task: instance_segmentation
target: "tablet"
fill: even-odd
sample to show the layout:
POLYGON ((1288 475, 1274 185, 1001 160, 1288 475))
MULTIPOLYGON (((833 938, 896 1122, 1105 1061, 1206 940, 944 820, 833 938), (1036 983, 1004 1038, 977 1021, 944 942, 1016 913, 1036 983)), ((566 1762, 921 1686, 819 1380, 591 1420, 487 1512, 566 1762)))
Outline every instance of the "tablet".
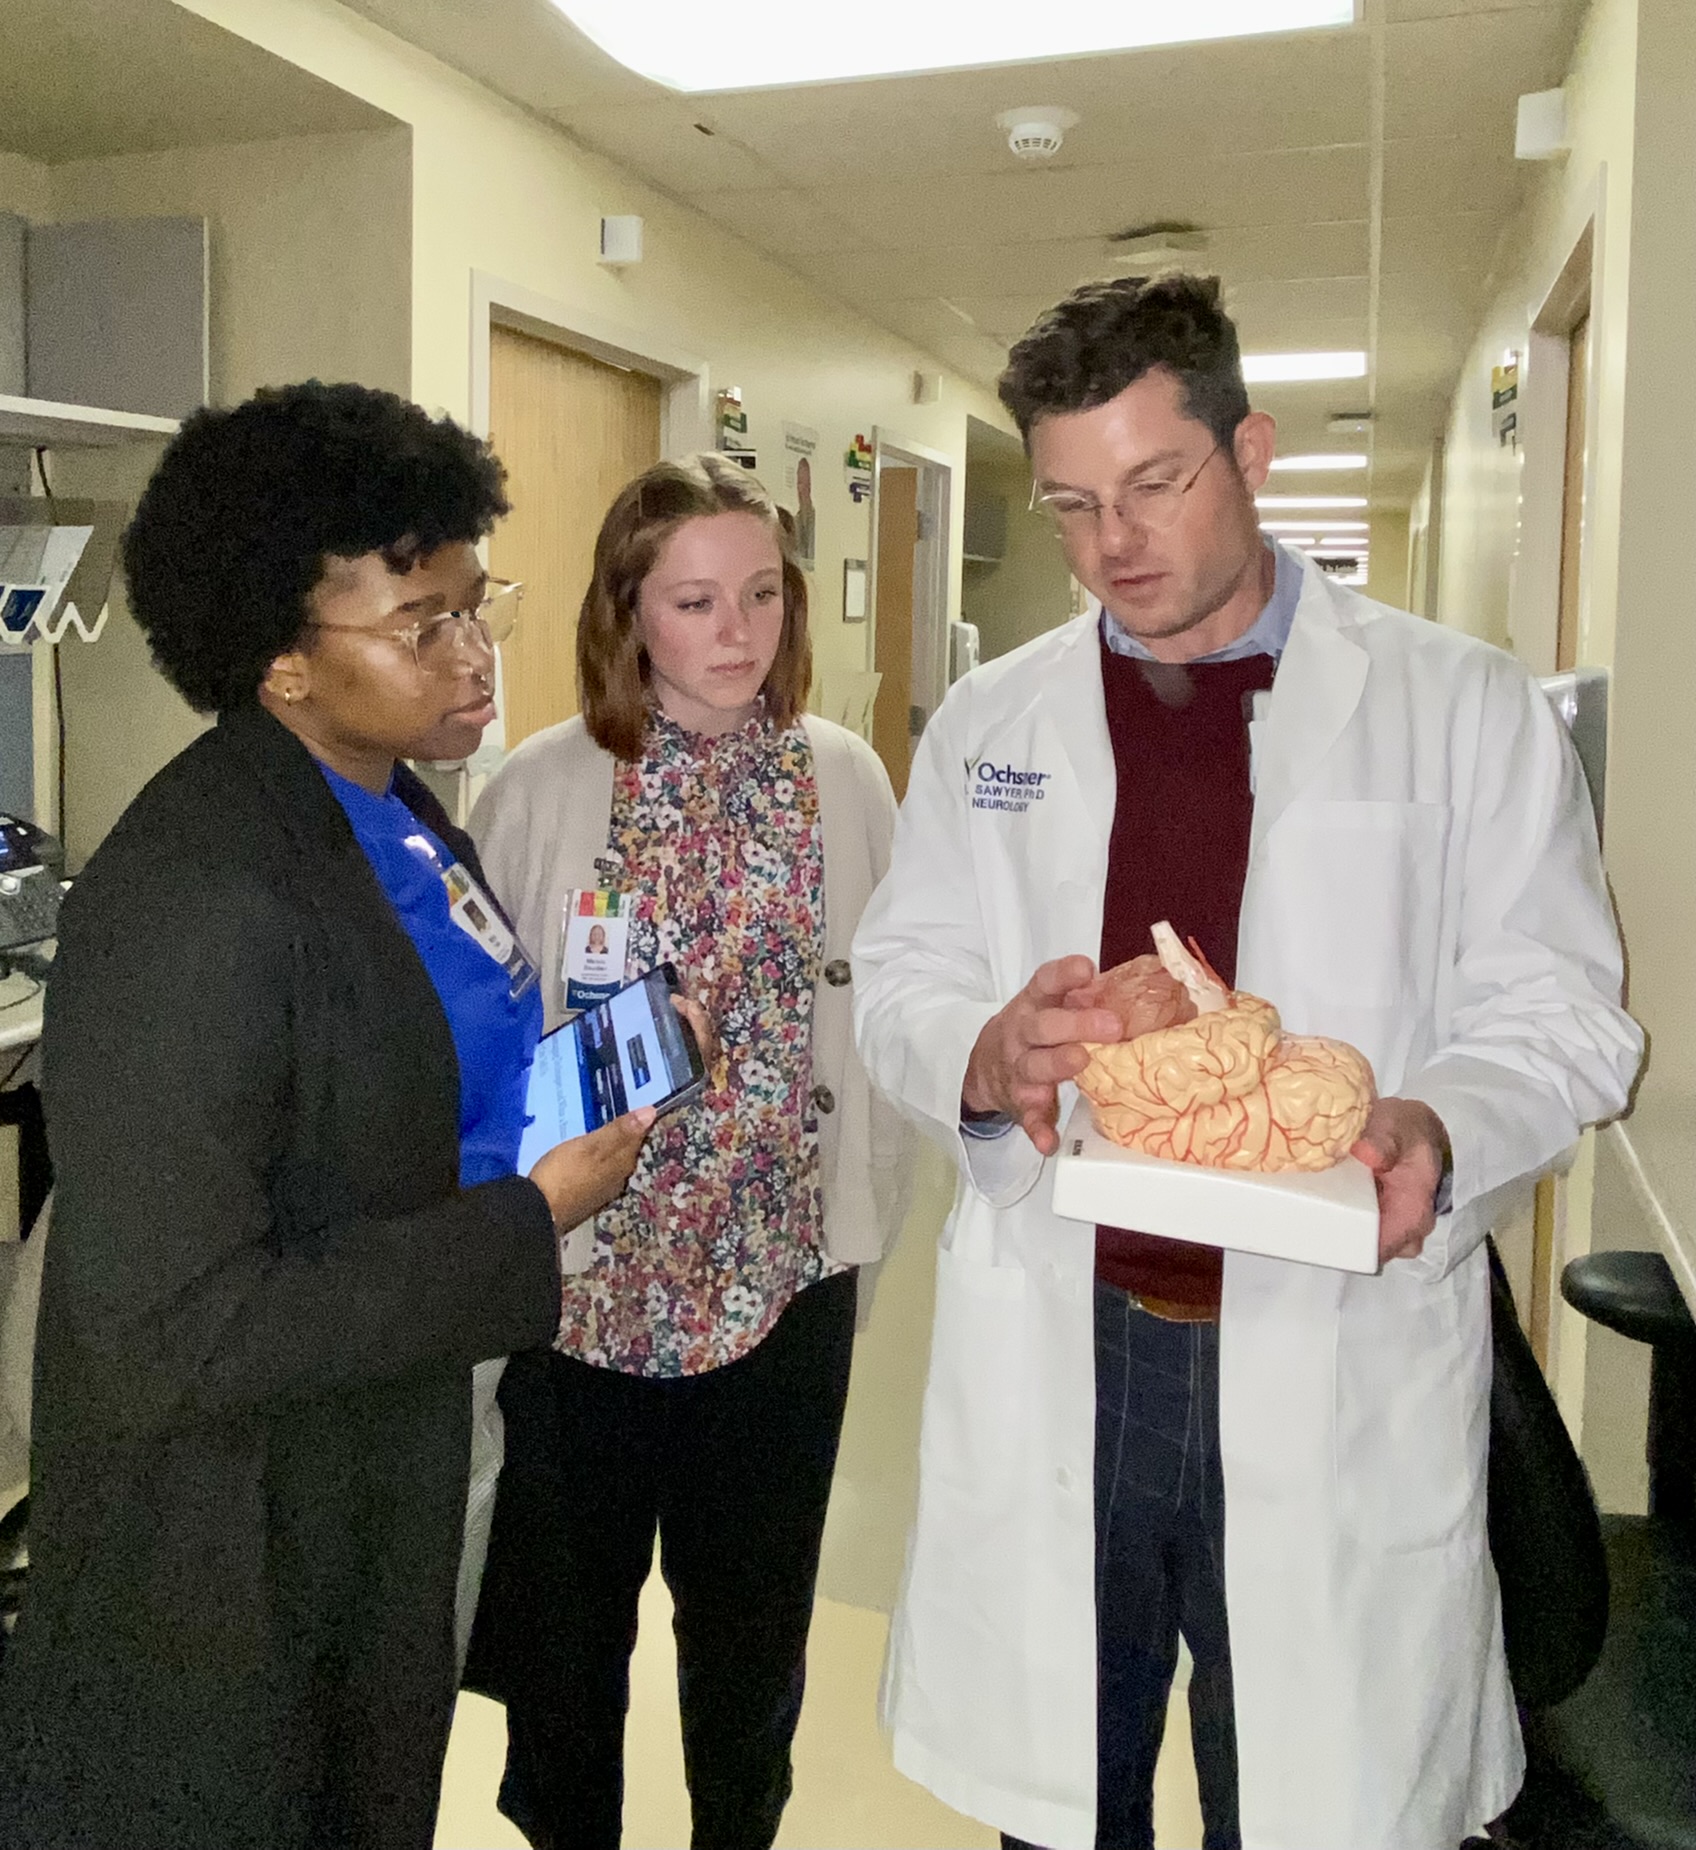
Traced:
POLYGON ((580 1014, 539 1042, 530 1073, 526 1102, 528 1118, 518 1154, 518 1172, 525 1175, 549 1149, 646 1104, 663 1114, 696 1098, 705 1086, 705 1071, 695 1036, 670 999, 679 987, 675 968, 667 963, 619 990, 606 1001, 580 1014))

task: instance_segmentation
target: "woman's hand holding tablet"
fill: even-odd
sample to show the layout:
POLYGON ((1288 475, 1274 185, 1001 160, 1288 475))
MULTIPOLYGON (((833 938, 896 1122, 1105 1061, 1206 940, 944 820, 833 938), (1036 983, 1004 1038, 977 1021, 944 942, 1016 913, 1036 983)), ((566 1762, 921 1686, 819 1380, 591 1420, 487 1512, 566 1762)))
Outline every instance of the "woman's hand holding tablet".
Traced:
POLYGON ((557 1228, 562 1232, 577 1225, 616 1198, 630 1177, 647 1134, 657 1115, 652 1106, 642 1106, 596 1129, 552 1147, 528 1172, 546 1197, 557 1228))

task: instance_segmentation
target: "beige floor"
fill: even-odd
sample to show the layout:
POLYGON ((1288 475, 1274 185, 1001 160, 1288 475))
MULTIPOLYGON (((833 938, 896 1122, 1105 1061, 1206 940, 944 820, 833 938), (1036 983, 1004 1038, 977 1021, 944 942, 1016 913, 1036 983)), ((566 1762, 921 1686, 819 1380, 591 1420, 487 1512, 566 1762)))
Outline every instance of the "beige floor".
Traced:
MULTIPOLYGON (((928 1348, 935 1240, 948 1204, 950 1177, 942 1161, 926 1154, 910 1225, 878 1284, 872 1316, 861 1336, 825 1544, 809 1660, 808 1688, 797 1740, 795 1791, 778 1844, 805 1850, 968 1850, 998 1844, 998 1834, 951 1811, 895 1771, 876 1717, 876 1697, 890 1609, 895 1596, 914 1497, 919 1408, 928 1348)), ((688 1842, 688 1815, 680 1749, 668 1596, 656 1573, 644 1593, 627 1736, 626 1846, 631 1850, 672 1850, 688 1842)), ((470 1695, 461 1698, 447 1760, 437 1850, 495 1850, 524 1841, 493 1807, 505 1745, 500 1707, 470 1695)), ((1195 1850, 1201 1833, 1182 1701, 1174 1704, 1157 1785, 1157 1830, 1162 1850, 1195 1850)))
MULTIPOLYGON (((874 1708, 887 1624, 882 1614, 823 1600, 816 1611, 810 1652, 809 1685, 795 1750, 795 1791, 777 1843, 792 1850, 974 1850, 999 1845, 997 1833, 954 1812, 894 1771, 874 1708)), ((627 1736, 627 1792, 624 1842, 628 1850, 675 1850, 688 1843, 688 1808, 682 1768, 667 1597, 656 1573, 644 1597, 627 1736)), ((460 1700, 448 1757, 436 1843, 438 1850, 496 1850, 525 1842, 494 1806, 505 1742, 503 1711, 483 1698, 465 1694, 460 1700)), ((1201 1839, 1184 1710, 1175 1703, 1157 1783, 1157 1838, 1164 1850, 1195 1850, 1201 1839)))

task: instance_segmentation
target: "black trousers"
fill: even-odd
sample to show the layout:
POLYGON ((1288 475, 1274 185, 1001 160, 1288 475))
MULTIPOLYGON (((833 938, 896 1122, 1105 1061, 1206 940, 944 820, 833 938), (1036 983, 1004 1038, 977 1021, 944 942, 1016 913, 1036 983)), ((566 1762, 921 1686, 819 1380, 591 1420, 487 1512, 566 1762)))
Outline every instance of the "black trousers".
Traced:
POLYGON ((506 1702, 509 1746, 499 1806, 540 1850, 618 1850, 622 1821, 624 1729, 639 1598, 659 1536, 661 1568, 673 1599, 685 1763, 696 1850, 762 1850, 773 1842, 791 1787, 790 1749, 800 1710, 816 1573, 851 1364, 857 1281, 848 1271, 803 1290, 754 1352, 710 1374, 660 1381, 599 1369, 549 1351, 513 1358, 501 1387, 507 1446, 467 1683, 506 1702))

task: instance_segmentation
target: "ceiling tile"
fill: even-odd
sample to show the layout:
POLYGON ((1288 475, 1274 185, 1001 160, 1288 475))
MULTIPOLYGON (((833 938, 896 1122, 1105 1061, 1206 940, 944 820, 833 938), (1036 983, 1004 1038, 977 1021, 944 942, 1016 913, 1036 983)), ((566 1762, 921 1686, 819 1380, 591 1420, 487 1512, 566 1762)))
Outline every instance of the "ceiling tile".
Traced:
POLYGON ((934 113, 988 119, 1007 108, 1034 101, 1063 105, 1086 115, 1093 107, 1164 102, 1180 113, 1183 98, 1194 104, 1194 121, 1215 114, 1224 118, 1251 101, 1277 95, 1291 111, 1352 91, 1364 94, 1369 74, 1370 38, 1362 28, 1199 43, 993 67, 798 86, 780 90, 715 93, 701 99, 703 106, 742 129, 755 120, 775 116, 800 122, 934 113))
MULTIPOLYGON (((1359 279, 1358 304, 1352 299, 1341 302, 1331 314, 1318 305, 1262 313, 1253 302, 1245 303, 1227 296, 1227 305, 1238 325, 1245 350, 1324 351, 1365 347, 1368 337, 1364 279, 1359 279)), ((1055 299, 1052 294, 957 296, 949 298, 986 332, 1012 341, 1022 334, 1055 299)), ((1353 299, 1356 290, 1345 287, 1344 294, 1353 299)))
POLYGON ((671 101, 571 110, 559 118, 568 132, 597 151, 647 177, 666 190, 684 196, 723 190, 782 186, 784 177, 728 135, 701 133, 689 109, 671 101))
POLYGON ((877 304, 870 302, 861 305, 895 333, 957 368, 966 376, 990 387, 1006 363, 1006 344, 988 338, 938 301, 877 304))
POLYGON ((1363 147, 1297 150, 1214 162, 1150 164, 1146 167, 1032 171, 984 180, 911 180, 897 184, 817 188, 811 195, 838 218, 857 227, 866 242, 885 249, 918 249, 987 232, 1003 240, 1101 237, 1134 221, 1175 216, 1208 225, 1290 225, 1363 216, 1366 204, 1367 156, 1363 147))
POLYGON ((1582 0, 1386 0, 1385 16, 1388 23, 1398 23, 1493 12, 1535 9, 1577 15, 1582 9, 1582 0))
POLYGON ((1366 346, 1371 289, 1367 275, 1275 281, 1226 282, 1226 304, 1239 327, 1245 348, 1291 351, 1321 351, 1366 346))
POLYGON ((1445 276, 1428 272, 1404 272, 1382 279, 1379 311, 1381 333, 1387 331, 1398 339, 1425 330, 1468 343, 1478 324, 1478 285, 1475 279, 1462 275, 1445 276))
POLYGON ((1119 229, 1136 220, 1170 217, 1192 220, 1204 226, 1288 226, 1365 217, 1368 201, 1369 158, 1365 146, 1343 146, 1281 150, 1210 161, 1164 160, 1136 166, 1084 170, 1076 176, 1076 196, 1095 202, 1107 229, 1119 229))
POLYGON ((1524 192, 1527 164, 1514 160, 1512 121, 1485 137, 1416 137, 1385 142, 1384 212, 1389 216, 1447 211, 1486 211, 1505 219, 1518 203, 1524 192))
POLYGON ((962 245, 952 244, 911 251, 838 251, 810 253, 795 265, 825 289, 858 289, 891 301, 933 299, 943 295, 994 294, 1012 287, 1056 299, 1080 282, 1113 272, 1102 239, 1084 239, 962 245))
MULTIPOLYGON (((997 109, 967 114, 940 107, 888 109, 859 105, 839 110, 806 105, 794 91, 709 98, 698 113, 772 162, 780 163, 796 184, 828 184, 852 178, 875 182, 921 172, 939 177, 1010 174, 1022 171, 994 117, 1019 97, 1002 100, 997 109)), ((1045 170, 1142 162, 1173 163, 1176 148, 1185 160, 1213 160, 1244 153, 1365 141, 1368 126, 1365 89, 1336 91, 1326 85, 1305 103, 1263 88, 1236 104, 1218 97, 1191 95, 1188 89, 1145 96, 1124 94, 1080 111, 1082 120, 1067 132, 1063 149, 1045 170)))
POLYGON ((785 188, 755 191, 744 189, 699 194, 689 200, 696 208, 767 251, 785 257, 794 253, 845 251, 863 241, 853 228, 835 217, 809 195, 785 188))
POLYGON ((1390 26, 1386 33, 1386 134, 1392 138, 1448 134, 1468 136, 1512 135, 1517 96, 1561 83, 1571 52, 1576 21, 1565 8, 1537 6, 1469 13, 1390 26))
POLYGON ((985 333, 1009 343, 1019 338, 1053 303, 1054 297, 1047 294, 1034 295, 953 297, 947 299, 985 333))
POLYGON ((1455 212, 1439 214, 1386 217, 1383 227, 1382 273, 1385 280, 1404 273, 1460 279, 1472 287, 1481 287, 1488 276, 1503 222, 1497 214, 1485 212, 1455 212))
MULTIPOLYGON (((938 243, 910 251, 847 250, 811 252, 795 265, 826 289, 861 287, 891 299, 1005 293, 1010 283, 1020 293, 1043 293, 1053 300, 1083 281, 1132 273, 1114 261, 1112 248, 1104 238, 1030 240, 1025 242, 938 243)), ((1195 258, 1195 269, 1224 276, 1229 284, 1367 275, 1369 235, 1364 220, 1278 228, 1227 228, 1211 235, 1207 250, 1195 258)))
POLYGON ((576 28, 547 0, 483 0, 469 5, 463 0, 348 0, 353 9, 403 39, 530 108, 546 113, 616 98, 661 100, 672 93, 618 63, 576 28))

